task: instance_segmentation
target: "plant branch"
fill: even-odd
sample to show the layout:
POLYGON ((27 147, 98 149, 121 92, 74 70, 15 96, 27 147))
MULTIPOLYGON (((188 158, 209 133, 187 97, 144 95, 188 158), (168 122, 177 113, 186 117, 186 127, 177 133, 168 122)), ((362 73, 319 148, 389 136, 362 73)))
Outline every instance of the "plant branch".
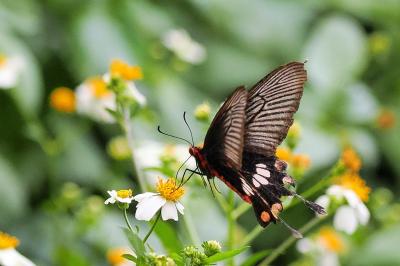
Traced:
POLYGON ((156 225, 159 220, 159 219, 161 216, 161 212, 160 210, 156 218, 156 219, 151 227, 149 231, 146 235, 143 240, 143 243, 144 245, 151 234, 153 232, 156 225))

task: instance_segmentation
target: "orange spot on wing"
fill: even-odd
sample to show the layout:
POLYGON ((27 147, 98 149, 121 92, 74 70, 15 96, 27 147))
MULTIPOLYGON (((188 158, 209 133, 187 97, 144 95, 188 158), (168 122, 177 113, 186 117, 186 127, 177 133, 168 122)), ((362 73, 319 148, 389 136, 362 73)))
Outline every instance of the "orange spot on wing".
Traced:
POLYGON ((270 216, 268 212, 267 211, 263 211, 260 216, 261 220, 264 222, 269 222, 270 220, 270 216))

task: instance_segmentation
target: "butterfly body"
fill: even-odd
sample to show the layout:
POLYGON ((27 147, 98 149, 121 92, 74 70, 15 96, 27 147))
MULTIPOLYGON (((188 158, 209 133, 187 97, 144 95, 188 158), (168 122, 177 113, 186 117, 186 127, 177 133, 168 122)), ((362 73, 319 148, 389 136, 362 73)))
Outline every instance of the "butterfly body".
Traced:
POLYGON ((287 163, 276 158, 275 154, 276 148, 283 140, 293 122, 293 115, 298 109, 306 77, 303 63, 293 62, 274 70, 256 84, 248 92, 243 86, 239 87, 229 96, 215 116, 206 135, 203 147, 190 147, 189 152, 196 159, 199 170, 209 179, 216 177, 223 181, 226 185, 234 191, 245 201, 252 204, 259 223, 263 228, 271 222, 282 221, 279 216, 283 208, 280 197, 293 195, 300 197, 308 207, 319 213, 324 213, 323 208, 303 198, 287 188, 295 183, 293 178, 286 174, 287 163))

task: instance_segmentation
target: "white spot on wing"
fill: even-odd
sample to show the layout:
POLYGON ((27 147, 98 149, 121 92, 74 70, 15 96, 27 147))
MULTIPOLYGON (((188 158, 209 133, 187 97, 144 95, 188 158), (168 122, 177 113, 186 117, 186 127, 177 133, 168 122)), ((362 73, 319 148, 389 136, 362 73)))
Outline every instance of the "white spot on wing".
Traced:
POLYGON ((266 165, 261 163, 257 164, 256 163, 256 167, 266 168, 266 165))
POLYGON ((260 175, 256 174, 253 175, 253 176, 257 181, 263 185, 265 185, 269 184, 268 180, 260 175))
POLYGON ((266 170, 268 169, 256 168, 256 172, 261 175, 265 177, 270 177, 270 171, 266 170))
POLYGON ((261 185, 257 180, 253 178, 252 180, 253 184, 256 188, 260 187, 261 185))
POLYGON ((244 191, 247 195, 254 195, 254 194, 251 188, 246 182, 246 181, 241 178, 242 179, 240 179, 242 183, 242 187, 244 191))

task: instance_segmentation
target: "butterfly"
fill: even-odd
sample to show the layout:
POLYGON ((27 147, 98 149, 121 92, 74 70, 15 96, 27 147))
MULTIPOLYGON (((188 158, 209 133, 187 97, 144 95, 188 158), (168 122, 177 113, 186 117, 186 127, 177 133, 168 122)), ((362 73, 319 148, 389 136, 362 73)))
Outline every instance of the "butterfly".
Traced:
POLYGON ((310 208, 318 214, 325 214, 324 209, 315 203, 305 199, 288 188, 295 185, 295 180, 286 173, 287 163, 277 158, 275 154, 277 148, 285 138, 289 129, 293 122, 293 115, 298 109, 303 92, 304 85, 307 79, 307 74, 303 63, 293 62, 279 67, 268 74, 249 90, 242 86, 238 87, 227 99, 214 117, 206 135, 203 147, 190 146, 189 153, 196 159, 197 169, 193 171, 205 176, 210 180, 216 177, 223 181, 227 186, 235 192, 246 202, 252 205, 259 224, 264 227, 270 224, 279 221, 286 225, 296 237, 301 237, 300 233, 291 227, 279 217, 283 207, 280 197, 285 196, 297 196, 310 208))

